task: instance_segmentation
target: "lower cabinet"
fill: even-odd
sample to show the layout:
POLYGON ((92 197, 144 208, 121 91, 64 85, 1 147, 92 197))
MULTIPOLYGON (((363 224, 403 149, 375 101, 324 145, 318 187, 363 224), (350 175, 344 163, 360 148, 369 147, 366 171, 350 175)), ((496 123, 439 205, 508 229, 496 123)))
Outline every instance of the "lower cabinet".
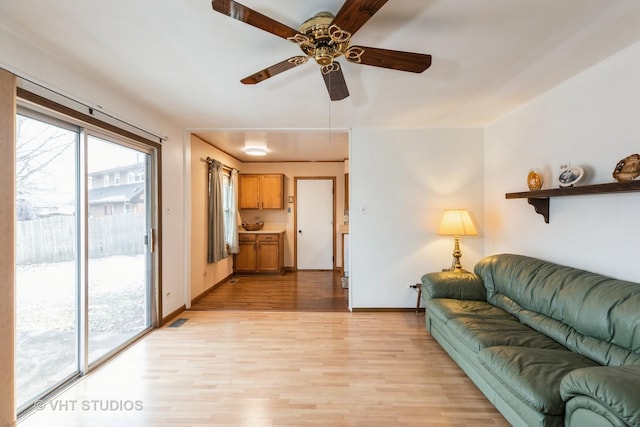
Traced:
POLYGON ((234 258, 234 271, 237 273, 259 273, 284 274, 284 233, 240 233, 239 240, 240 252, 234 258))
POLYGON ((257 247, 256 234, 249 234, 241 233, 239 236, 239 253, 234 256, 234 272, 255 272, 257 264, 256 251, 257 247))

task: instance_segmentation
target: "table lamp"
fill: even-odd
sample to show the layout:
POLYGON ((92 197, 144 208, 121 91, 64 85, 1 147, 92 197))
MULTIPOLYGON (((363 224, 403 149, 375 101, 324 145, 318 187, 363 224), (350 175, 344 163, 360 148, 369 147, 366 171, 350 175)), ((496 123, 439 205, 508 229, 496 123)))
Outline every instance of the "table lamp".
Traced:
POLYGON ((459 244, 459 236, 478 235, 477 231, 468 211, 465 209, 446 209, 439 226, 437 234, 440 235, 445 235, 454 236, 454 246, 452 267, 451 267, 450 271, 459 272, 465 272, 461 265, 460 259, 462 255, 459 244))

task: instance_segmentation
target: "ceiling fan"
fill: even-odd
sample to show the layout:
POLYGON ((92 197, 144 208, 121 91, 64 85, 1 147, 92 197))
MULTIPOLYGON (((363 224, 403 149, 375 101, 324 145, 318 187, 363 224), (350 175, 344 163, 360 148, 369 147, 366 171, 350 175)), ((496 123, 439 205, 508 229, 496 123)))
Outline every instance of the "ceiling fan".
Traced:
POLYGON ((347 0, 335 16, 329 12, 321 12, 306 21, 296 30, 232 0, 212 0, 213 10, 298 44, 304 55, 295 56, 259 71, 241 80, 243 84, 256 84, 276 75, 305 63, 312 57, 319 65, 331 100, 336 101, 348 97, 349 93, 340 64, 335 59, 343 55, 348 62, 417 73, 421 73, 431 65, 431 55, 361 46, 351 46, 351 37, 389 0, 347 0))

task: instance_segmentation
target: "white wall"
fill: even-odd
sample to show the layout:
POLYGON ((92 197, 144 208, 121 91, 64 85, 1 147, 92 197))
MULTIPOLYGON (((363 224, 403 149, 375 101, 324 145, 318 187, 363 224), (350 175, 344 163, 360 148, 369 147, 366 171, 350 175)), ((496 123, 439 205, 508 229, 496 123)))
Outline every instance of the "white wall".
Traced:
POLYGON ((416 307, 416 294, 408 286, 419 282, 422 274, 450 267, 452 258, 453 238, 436 234, 443 211, 448 208, 468 208, 479 227, 479 236, 461 238, 462 265, 470 271, 477 260, 483 256, 483 243, 485 232, 483 228, 483 133, 482 129, 403 130, 353 129, 351 134, 350 163, 351 308, 389 308, 416 307))
POLYGON ((485 205, 486 253, 512 252, 530 255, 624 279, 640 282, 638 238, 640 234, 640 193, 630 193, 554 198, 550 200, 550 224, 545 224, 524 199, 504 200, 505 192, 526 191, 526 176, 530 167, 543 168, 546 189, 555 187, 560 163, 568 161, 575 166, 582 165, 589 173, 588 183, 613 182, 612 172, 617 162, 628 155, 640 152, 640 44, 636 44, 568 81, 487 127, 485 131, 485 205))
POLYGON ((163 291, 162 300, 164 316, 181 307, 185 300, 184 228, 183 171, 183 130, 168 118, 155 113, 138 100, 130 99, 120 91, 99 78, 97 73, 80 68, 78 64, 71 64, 52 56, 46 51, 36 45, 0 32, 0 66, 14 73, 44 85, 59 92, 90 104, 102 106, 106 112, 160 135, 169 137, 162 147, 162 215, 163 225, 161 237, 164 250, 163 255, 163 291))

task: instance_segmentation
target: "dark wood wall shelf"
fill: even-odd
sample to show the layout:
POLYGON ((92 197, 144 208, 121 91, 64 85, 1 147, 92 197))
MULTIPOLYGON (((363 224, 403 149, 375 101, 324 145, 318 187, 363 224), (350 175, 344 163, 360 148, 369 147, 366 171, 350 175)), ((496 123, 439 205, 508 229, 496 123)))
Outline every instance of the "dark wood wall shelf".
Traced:
POLYGON ((549 223, 549 199, 553 197, 570 196, 611 193, 640 191, 640 180, 637 181, 619 182, 571 187, 508 193, 504 194, 506 199, 511 199, 526 198, 529 204, 533 206, 536 213, 540 214, 544 217, 545 223, 549 223))

